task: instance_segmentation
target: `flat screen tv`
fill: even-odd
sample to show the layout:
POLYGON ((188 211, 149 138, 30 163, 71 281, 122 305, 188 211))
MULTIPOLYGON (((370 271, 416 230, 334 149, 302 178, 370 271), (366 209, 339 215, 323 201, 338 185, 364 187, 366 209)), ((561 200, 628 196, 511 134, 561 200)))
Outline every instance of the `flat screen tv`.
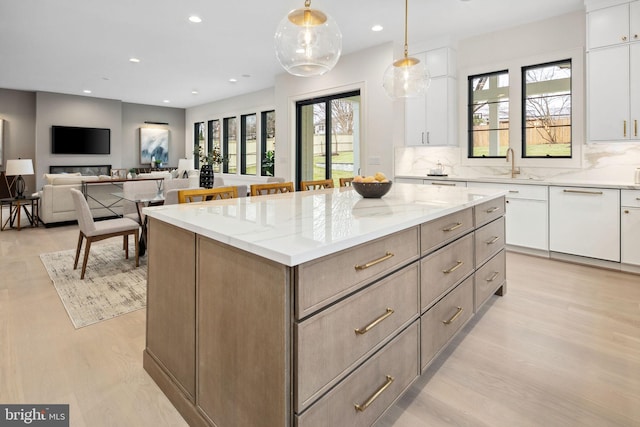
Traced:
POLYGON ((52 154, 110 154, 110 129, 60 126, 52 126, 52 154))

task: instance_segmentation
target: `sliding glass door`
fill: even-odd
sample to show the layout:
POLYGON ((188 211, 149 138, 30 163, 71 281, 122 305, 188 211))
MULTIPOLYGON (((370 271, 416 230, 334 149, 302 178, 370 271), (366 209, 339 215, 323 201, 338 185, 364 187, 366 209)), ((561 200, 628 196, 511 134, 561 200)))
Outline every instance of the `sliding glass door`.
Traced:
POLYGON ((333 179, 337 188, 339 177, 350 177, 359 173, 360 117, 360 91, 345 93, 296 102, 296 131, 297 135, 296 172, 297 181, 296 186, 302 181, 312 180, 333 179))

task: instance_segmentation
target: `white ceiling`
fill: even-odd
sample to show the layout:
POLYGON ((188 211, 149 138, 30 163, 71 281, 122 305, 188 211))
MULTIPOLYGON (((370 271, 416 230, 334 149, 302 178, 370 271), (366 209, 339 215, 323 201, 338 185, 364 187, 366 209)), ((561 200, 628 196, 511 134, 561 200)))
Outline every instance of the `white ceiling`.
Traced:
MULTIPOLYGON (((283 71, 274 56, 273 37, 277 24, 290 10, 304 6, 304 0, 109 0, 0 0, 0 88, 63 93, 114 99, 135 103, 185 108, 274 86, 274 77, 283 71), (187 18, 195 13, 204 21, 199 24, 190 23, 187 18), (129 62, 129 57, 137 57, 142 61, 136 64, 129 62), (91 96, 83 94, 84 89, 92 90, 91 96), (229 78, 236 78, 238 83, 230 83, 229 78)), ((584 9, 583 0, 409 0, 409 44, 447 37, 454 40, 584 9)), ((333 16, 343 32, 343 54, 391 41, 402 43, 404 35, 404 0, 313 0, 311 6, 333 16), (370 29, 375 23, 384 26, 383 32, 374 33, 370 29)))

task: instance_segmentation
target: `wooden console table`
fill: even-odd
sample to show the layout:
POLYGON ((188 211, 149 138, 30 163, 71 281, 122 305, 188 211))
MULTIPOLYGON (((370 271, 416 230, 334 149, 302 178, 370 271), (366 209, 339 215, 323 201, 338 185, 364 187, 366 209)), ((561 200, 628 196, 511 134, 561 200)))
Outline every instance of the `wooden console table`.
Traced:
POLYGON ((12 228, 21 229, 21 207, 24 212, 32 228, 39 226, 39 204, 40 196, 26 196, 23 198, 8 198, 0 199, 0 231, 4 231, 8 224, 12 228), (3 210, 2 209, 5 205, 9 205, 9 217, 4 221, 2 217, 3 210), (27 210, 27 206, 31 205, 31 211, 27 210))

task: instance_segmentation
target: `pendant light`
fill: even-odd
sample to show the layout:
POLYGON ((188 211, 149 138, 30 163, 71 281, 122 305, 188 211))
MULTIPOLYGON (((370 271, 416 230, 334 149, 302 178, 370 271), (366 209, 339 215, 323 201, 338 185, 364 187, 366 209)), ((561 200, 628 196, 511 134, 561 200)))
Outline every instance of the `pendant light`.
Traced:
POLYGON ((332 17, 316 9, 311 9, 309 0, 305 0, 305 7, 293 10, 281 21, 276 30, 275 37, 275 51, 277 59, 287 72, 293 75, 306 77, 322 75, 329 71, 335 66, 339 59, 342 47, 342 35, 336 22, 332 17))
POLYGON ((383 79, 383 86, 389 96, 393 98, 405 98, 416 97, 424 95, 430 84, 430 76, 425 64, 416 58, 408 56, 408 24, 408 0, 405 0, 405 23, 404 46, 404 54, 403 58, 396 60, 386 69, 383 79))

